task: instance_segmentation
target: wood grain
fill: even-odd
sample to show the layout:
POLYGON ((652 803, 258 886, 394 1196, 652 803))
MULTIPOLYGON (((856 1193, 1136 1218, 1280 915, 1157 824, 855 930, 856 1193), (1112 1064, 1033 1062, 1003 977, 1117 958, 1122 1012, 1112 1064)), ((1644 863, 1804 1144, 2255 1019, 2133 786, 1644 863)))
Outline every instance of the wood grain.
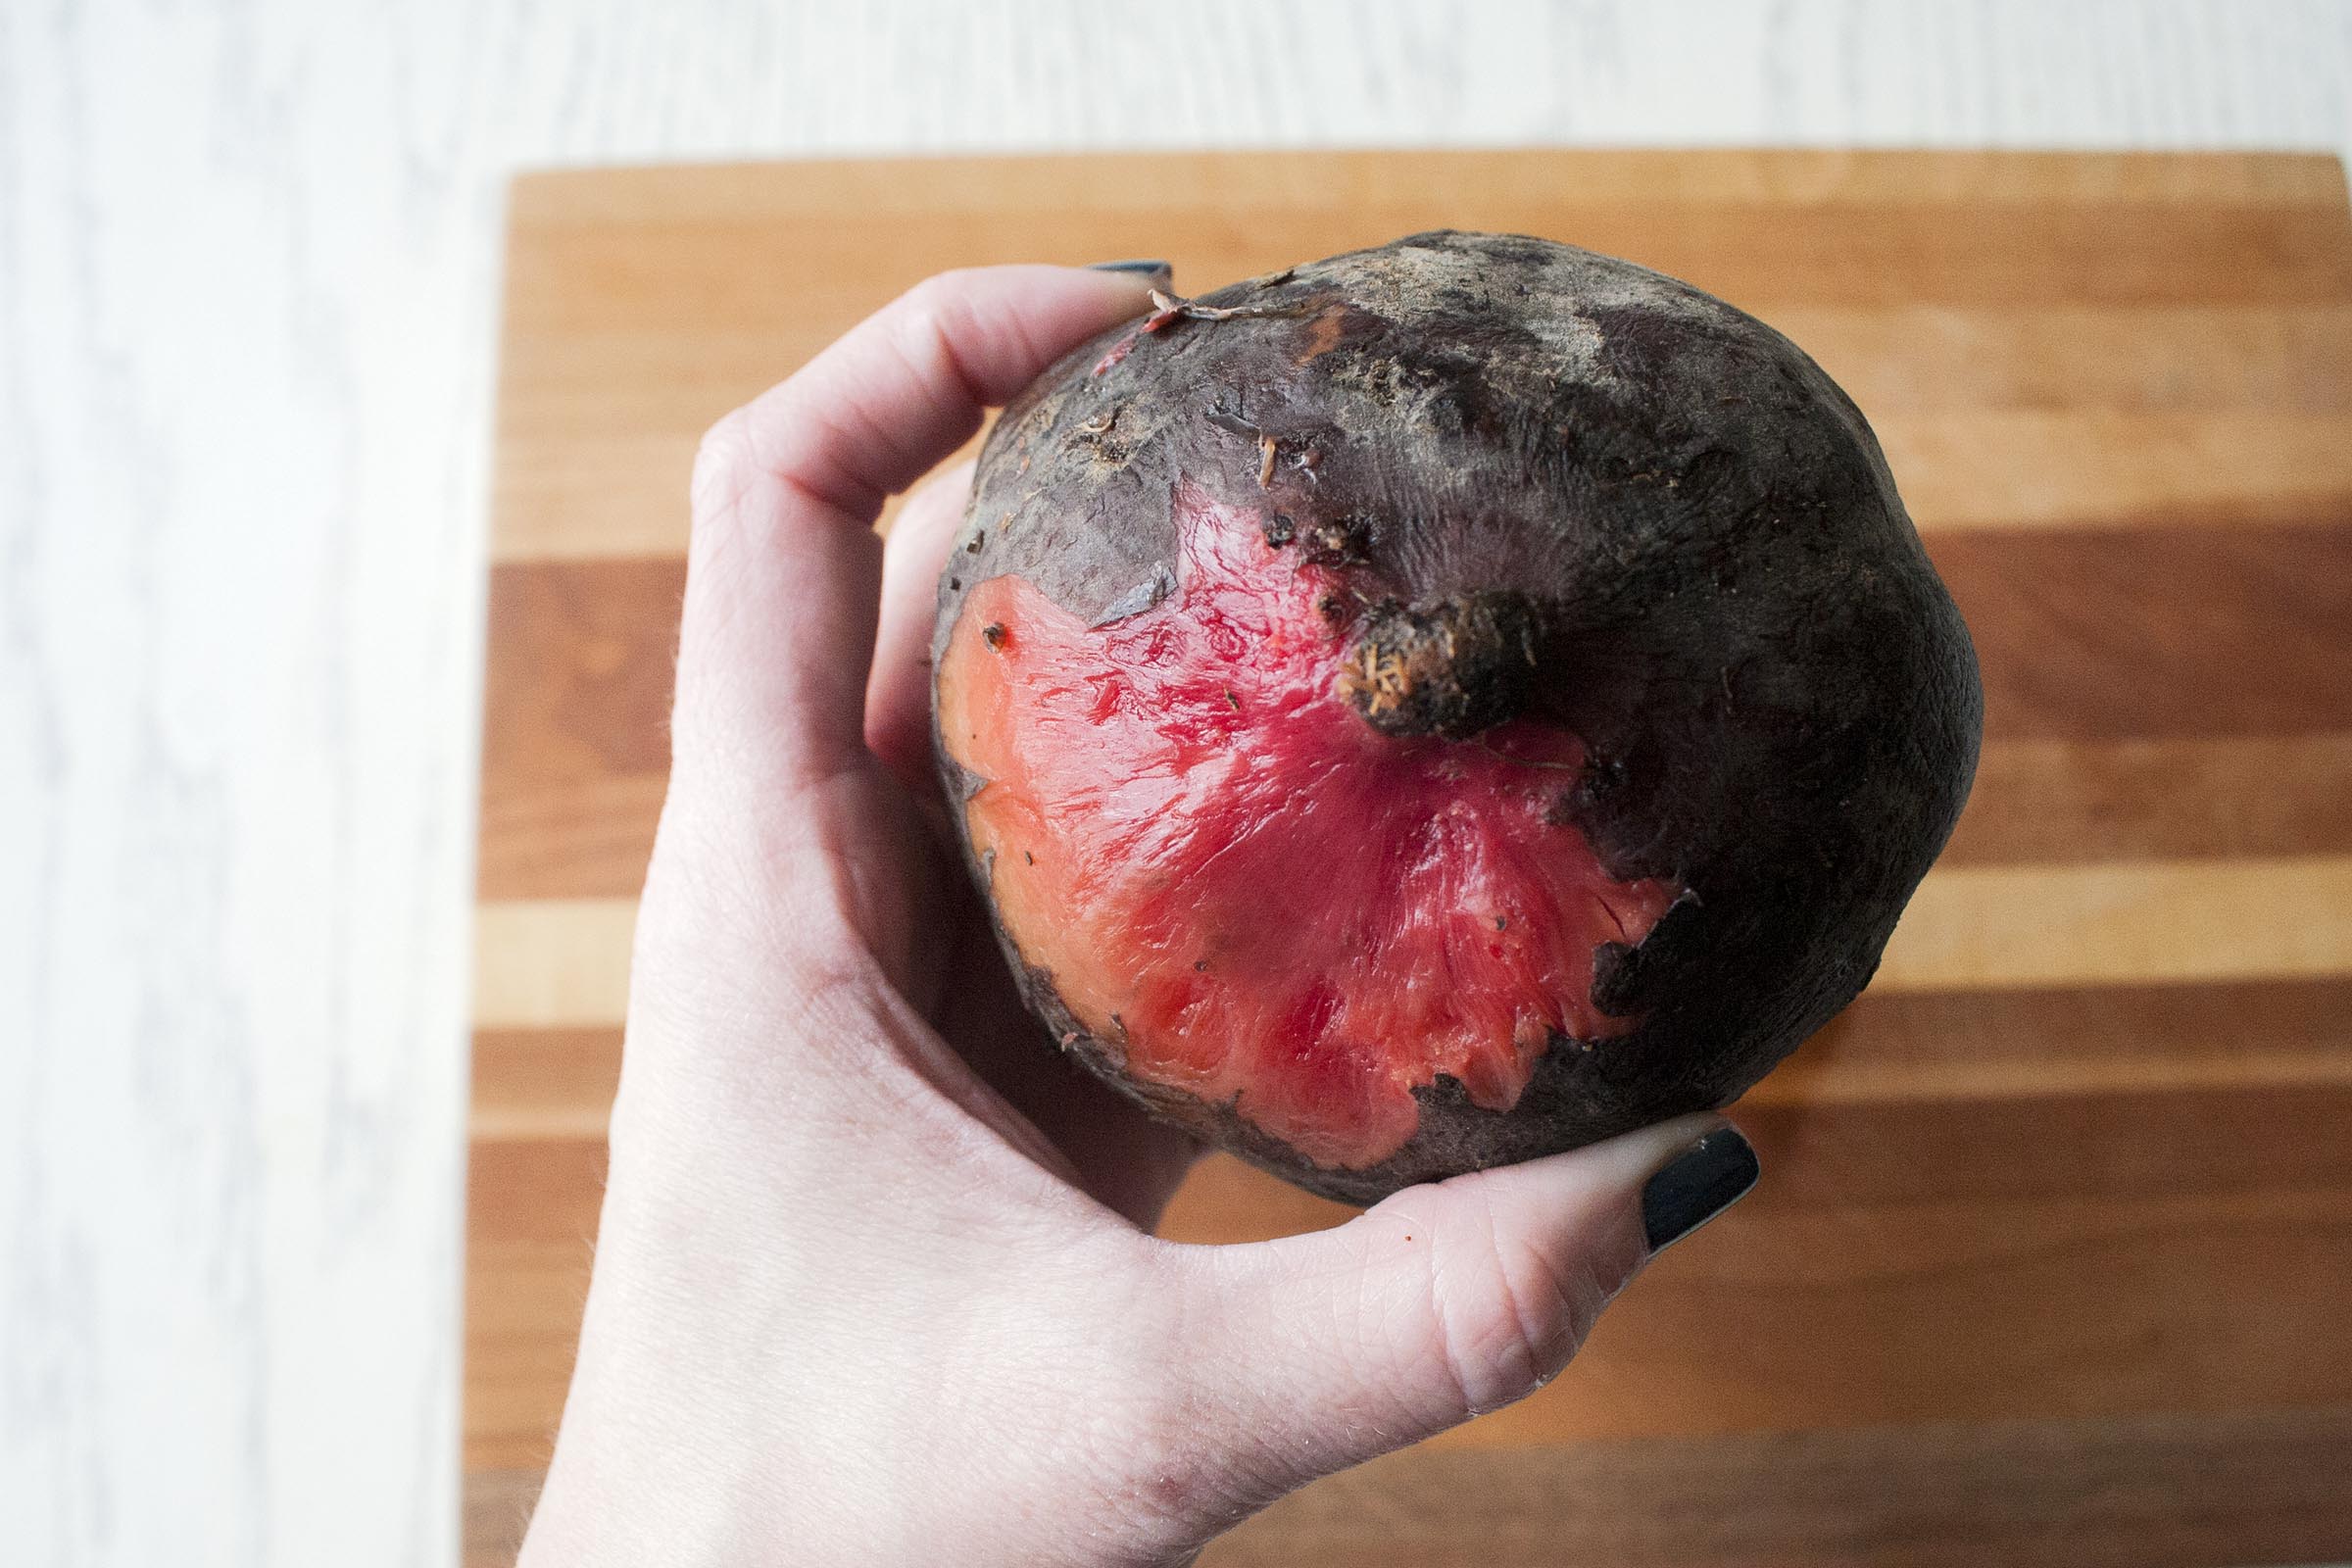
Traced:
MULTIPOLYGON (((2352 1081, 2352 979, 2323 981, 1994 990, 1898 995, 1872 989, 1745 1098, 1745 1107, 1865 1102, 1930 1104, 1949 1099, 1983 1102, 2059 1094, 2090 1096, 2217 1088, 2339 1087, 2352 1081)), ((1923 1168, 1922 1180, 1942 1181, 1947 1173, 1923 1168)))
POLYGON ((2060 866, 1953 866, 1931 871, 1901 917, 1871 989, 1883 993, 1994 988, 2337 976, 2352 972, 2352 857, 2110 864, 2060 866))
MULTIPOLYGON (((1897 408, 1873 423, 1899 476, 1912 519, 1926 533, 2128 527, 2155 507, 2180 526, 2219 529, 2345 517, 2352 505, 2352 415, 2277 412, 2252 415, 2100 410, 2082 413, 2036 410, 1904 412, 1897 408)), ((723 414, 765 388, 822 344, 777 345, 731 381, 709 380, 710 354, 691 367, 598 357, 596 373, 692 394, 678 405, 642 407, 629 428, 528 478, 530 490, 513 501, 524 515, 497 547, 501 561, 667 556, 684 550, 682 499, 699 436, 723 414), (543 506, 546 526, 529 519, 543 506)), ((2319 395, 2333 398, 2352 372, 2339 372, 2319 395)), ((1232 280, 1209 272, 1200 286, 1232 280)))
POLYGON ((1932 537, 1929 550, 1970 621, 1984 670, 1986 735, 2115 739, 2205 735, 2273 735, 2352 730, 2352 525, 2243 531, 2148 526, 2121 535, 2072 532, 2000 537, 1932 537))
POLYGON ((1203 1568, 1359 1568, 1405 1561, 1423 1568, 1531 1568, 1573 1560, 1583 1568, 1826 1568, 1866 1563, 1886 1568, 2226 1568, 2251 1561, 2299 1561, 2343 1551, 2342 1518, 2352 1507, 2352 1473, 2339 1460, 2352 1445, 2352 1412, 2339 1408, 2278 1415, 1915 1427, 1849 1432, 1584 1445, 1477 1455, 1426 1450, 1394 1456, 1297 1494, 1210 1549, 1203 1568))
MULTIPOLYGON (((2352 1540, 2341 1492, 2297 1478, 2236 1513, 2246 1453, 2305 1460, 2352 1407, 2352 1368, 2336 1326, 2352 1276, 2352 240, 2335 170, 2224 160, 1689 155, 1333 156, 645 171, 526 180, 514 193, 479 865, 466 1462, 480 1475, 482 1551, 518 1513, 559 1406, 601 1192, 603 1123, 619 1061, 630 926, 662 783, 685 468, 700 430, 921 270, 1000 256, 1169 253, 1195 286, 1445 220, 1567 234, 1679 270, 1784 323, 1860 397, 1980 646, 1989 739, 1970 813, 1905 918, 1872 990, 1739 1108, 1770 1174, 1751 1200, 1640 1280, 1554 1387, 1437 1441, 1394 1485, 1421 1534, 1333 1529, 1361 1494, 1318 1488, 1232 1543, 1233 1560, 1365 1561, 1395 1536, 1426 1560, 1537 1560, 1568 1531, 1600 1560, 1943 1561, 2042 1529, 2048 1561, 2092 1537, 2158 1562, 2257 1554, 2270 1542, 2352 1540), (1906 1492, 1856 1502, 1864 1456, 1878 1451, 1906 1492), (1623 1479, 1593 1492, 1552 1485, 1572 1454, 1623 1479), (1677 1488, 1712 1500, 1706 1517, 1676 1512, 1677 1488)), ((1221 1155, 1200 1164, 1163 1222, 1171 1240, 1212 1246, 1337 1224, 1348 1214, 1221 1155)))
POLYGON ((546 1464, 569 1375, 586 1290, 606 1167, 606 1147, 601 1135, 594 1137, 472 1142, 465 1230, 467 1265, 463 1348, 467 1395, 462 1463, 466 1467, 546 1464))
POLYGON ((481 904, 476 909, 472 1014, 477 1028, 559 1029, 617 1024, 625 1017, 629 959, 636 909, 634 899, 518 901, 481 904))
POLYGON ((669 768, 667 719, 684 570, 682 560, 550 563, 490 573, 477 886, 482 898, 588 896, 635 891, 641 881, 669 768))
MULTIPOLYGON (((1903 476, 1905 505, 1924 533, 2134 527, 2155 516, 2184 527, 2216 529, 2343 518, 2352 513, 2352 417, 2277 411, 2247 414, 2007 409, 1976 411, 1946 407, 1931 413, 1891 412, 1873 423, 1891 465, 1903 476)), ((2116 542, 2093 540, 2090 548, 2118 548, 2116 542)))
POLYGON ((926 157, 809 161, 784 182, 761 164, 709 164, 602 170, 520 178, 509 193, 510 223, 526 231, 735 220, 802 222, 851 210, 890 219, 928 218, 992 227, 1001 217, 1019 222, 1068 218, 1073 207, 1119 216, 1197 206, 1250 217, 1310 207, 1365 207, 1440 186, 1466 204, 1504 204, 1544 211, 1564 203, 1814 206, 1833 200, 1901 207, 1929 204, 1994 210, 2013 204, 2085 207, 2117 202, 2228 210, 2328 209, 2344 198, 2344 171, 2332 156, 2281 156, 2268 151, 2005 151, 1989 159, 1980 150, 1700 146, 1578 153, 1571 186, 1558 151, 1481 150, 1470 163, 1458 152, 1404 147, 1286 154, 1275 168, 1257 151, 1200 148, 1071 161, 997 160, 986 182, 973 182, 967 164, 926 157))
MULTIPOLYGON (((1424 1449, 1392 1456, 1294 1495, 1209 1548, 1203 1568, 1362 1568, 1410 1562, 1420 1568, 1547 1568, 1569 1559, 1583 1568, 2239 1568, 2251 1561, 2302 1561, 2341 1551, 2340 1518, 2352 1500, 2341 1454, 2352 1447, 2352 1411, 2336 1408, 2247 1416, 1998 1423, 1702 1439, 1631 1440, 1473 1454, 1424 1449)), ((468 1489, 464 1527, 466 1568, 500 1568, 512 1560, 541 1479, 534 1467, 478 1471, 468 1489)))

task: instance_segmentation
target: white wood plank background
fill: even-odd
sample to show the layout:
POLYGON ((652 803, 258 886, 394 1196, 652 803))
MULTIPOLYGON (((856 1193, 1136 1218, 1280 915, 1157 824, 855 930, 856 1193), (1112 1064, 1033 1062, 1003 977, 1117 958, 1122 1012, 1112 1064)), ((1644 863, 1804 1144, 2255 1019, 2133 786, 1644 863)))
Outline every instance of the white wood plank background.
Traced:
POLYGON ((454 1557, 465 981, 498 222, 506 174, 531 165, 842 152, 1324 143, 1737 142, 2346 147, 2352 140, 2352 6, 2331 3, 1446 4, 951 0, 896 6, 447 0, 365 7, 328 0, 0 0, 0 1563, 37 1565, 444 1564, 454 1557))

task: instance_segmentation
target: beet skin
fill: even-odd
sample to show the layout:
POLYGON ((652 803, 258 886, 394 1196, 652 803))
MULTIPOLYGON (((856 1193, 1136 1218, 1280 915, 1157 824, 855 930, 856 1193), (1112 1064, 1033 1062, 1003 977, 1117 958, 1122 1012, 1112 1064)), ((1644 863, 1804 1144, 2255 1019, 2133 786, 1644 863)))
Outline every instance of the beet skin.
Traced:
POLYGON ((1628 264, 1535 238, 1439 232, 1248 281, 1118 328, 1056 366, 1007 410, 984 449, 972 508, 942 583, 934 655, 938 751, 972 864, 1031 1006, 1063 1049, 1149 1108, 1317 1193, 1366 1202, 1411 1183, 1556 1152, 1734 1099, 1859 993, 1967 795, 1982 706, 1968 633, 1922 549, 1866 421, 1819 367, 1769 327, 1695 289, 1628 264))

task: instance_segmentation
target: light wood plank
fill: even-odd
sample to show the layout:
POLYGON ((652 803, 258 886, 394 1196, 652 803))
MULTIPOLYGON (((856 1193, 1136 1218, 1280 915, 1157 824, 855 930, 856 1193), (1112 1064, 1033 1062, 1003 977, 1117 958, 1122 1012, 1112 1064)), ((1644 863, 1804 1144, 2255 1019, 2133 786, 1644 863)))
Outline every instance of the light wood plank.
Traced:
POLYGON ((1943 865, 2352 855, 2352 733, 2094 741, 1999 739, 1984 745, 1967 808, 1940 861, 1943 865))
POLYGON ((813 160, 791 165, 671 164, 659 168, 526 172, 510 186, 510 225, 518 232, 619 222, 831 218, 845 211, 920 217, 1058 218, 1075 202, 1152 214, 1183 206, 1294 209, 1302 201, 1360 206, 1393 199, 1396 191, 1451 182, 1467 201, 1647 201, 1685 203, 2075 204, 2122 201, 2188 207, 2343 207, 2346 177, 2339 160, 2318 154, 2133 151, 2118 153, 1769 148, 1443 151, 1386 148, 1288 154, 1207 151, 1075 158, 813 160))
MULTIPOLYGON (((1946 1103, 2352 1086, 2352 980, 1907 993, 1874 988, 1739 1102, 1742 1113, 1763 1107, 1936 1106, 1946 1103)), ((622 1033, 617 1028, 483 1030, 473 1037, 471 1136, 484 1142, 602 1138, 619 1071, 622 1033)), ((1343 1208, 1253 1178, 1243 1207, 1263 1208, 1268 1194, 1294 1196, 1293 1218, 1267 1234, 1306 1228, 1343 1208)), ((1231 1208, 1215 1163, 1200 1168, 1179 1210, 1231 1208)))
POLYGON ((1818 361, 1875 420, 1897 416, 1999 410, 2109 414, 2242 415, 2258 411, 2336 416, 2352 410, 2352 308, 2320 306, 2200 305, 2064 307, 2012 301, 1984 307, 1792 305, 1774 310, 1771 323, 1818 361))
MULTIPOLYGON (((2352 1087, 2352 981, 1916 994, 1874 990, 1741 1099, 1740 1107, 1893 1105, 2275 1088, 2352 1087)), ((470 1134, 478 1141, 602 1138, 621 1062, 621 1031, 612 1028, 485 1030, 474 1037, 470 1134)), ((1345 1211, 1299 1193, 1299 1217, 1345 1211)), ((1224 1201, 1212 1196, 1200 1201, 1212 1210, 1224 1201)))
MULTIPOLYGON (((1932 871, 1902 918, 1872 986, 1882 993, 2352 975, 2352 856, 2074 866, 1948 866, 1932 871)), ((636 908, 633 898, 486 902, 477 910, 474 1023, 481 1028, 559 1028, 616 1024, 625 1016, 627 965, 636 908)))
POLYGON ((1881 992, 2227 980, 2352 974, 2352 856, 2260 860, 2050 867, 1953 866, 1931 871, 1901 919, 1871 989, 1881 992))
POLYGON ((1879 414, 1873 421, 1907 508, 1923 534, 1967 530, 2134 529, 2154 519, 2176 526, 2222 528, 2352 517, 2352 416, 2258 411, 2201 414, 2084 411, 1945 409, 1879 414))
MULTIPOLYGON (((1219 191, 1156 200, 1102 183, 1153 177, 1117 160, 1083 160, 1042 175, 1062 184, 1050 216, 1019 211, 905 213, 881 192, 849 222, 809 223, 764 214, 754 204, 733 213, 517 228, 509 260, 510 339, 532 352, 552 335, 562 355, 652 329, 683 339, 725 316, 751 336, 814 346, 847 324, 837 312, 874 303, 930 270, 1011 260, 1079 264, 1119 255, 1161 255, 1195 290, 1432 228, 1456 227, 1546 234, 1680 276, 1761 315, 1791 306, 1954 306, 2343 305, 2352 301, 2341 206, 2022 200, 1988 207, 1924 201, 1699 201, 1586 195, 1578 186, 1596 154, 1552 154, 1524 187, 1497 188, 1479 173, 1489 155, 1469 154, 1425 170, 1396 164, 1369 193, 1315 154, 1268 157, 1219 191), (762 258, 759 270, 729 265, 747 253, 762 258)), ((986 187, 1003 166, 985 161, 946 172, 986 187)), ((536 358, 512 363, 535 374, 536 358)))
POLYGON ((617 1024, 625 1017, 630 955, 636 911, 635 898, 485 902, 476 906, 472 1018, 477 1028, 560 1028, 617 1024))

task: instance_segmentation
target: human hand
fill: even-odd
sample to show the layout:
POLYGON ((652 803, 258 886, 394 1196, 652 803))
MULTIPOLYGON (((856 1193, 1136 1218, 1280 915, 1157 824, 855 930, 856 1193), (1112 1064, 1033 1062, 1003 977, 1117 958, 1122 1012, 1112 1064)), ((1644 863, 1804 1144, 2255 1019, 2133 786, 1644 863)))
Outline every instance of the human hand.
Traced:
POLYGON ((1561 1370, 1602 1307, 1656 1250, 1718 1212, 1753 1182, 1753 1154, 1713 1116, 1687 1117, 1590 1149, 1401 1193, 1334 1230, 1245 1247, 1178 1247, 1148 1234, 1193 1149, 1056 1055, 1022 1011, 950 843, 929 763, 927 652, 935 586, 969 473, 910 502, 886 550, 870 529, 884 497, 913 482, 1062 352, 1146 306, 1148 276, 1030 266, 952 273, 920 285, 711 432, 698 462, 674 718, 672 778, 639 916, 623 1071, 612 1118, 609 1185, 573 1385, 523 1562, 1173 1564, 1282 1493, 1520 1397, 1561 1370))

